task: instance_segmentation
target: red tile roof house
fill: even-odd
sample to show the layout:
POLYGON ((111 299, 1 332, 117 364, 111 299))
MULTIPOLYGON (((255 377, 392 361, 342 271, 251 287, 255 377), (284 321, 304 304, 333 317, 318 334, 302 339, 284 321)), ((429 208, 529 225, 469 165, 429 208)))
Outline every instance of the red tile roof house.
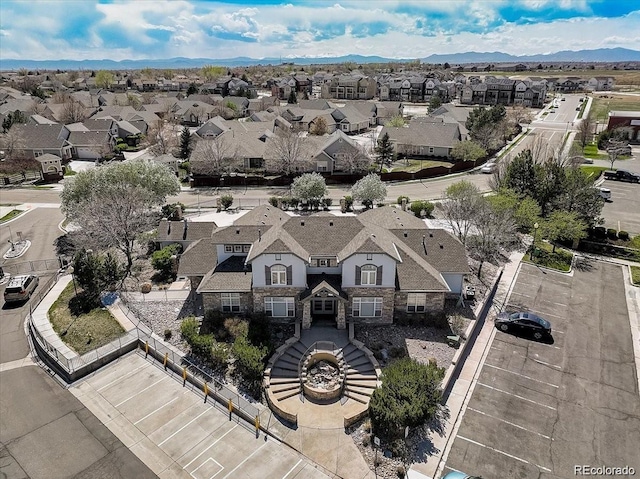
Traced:
POLYGON ((334 321, 339 329, 345 328, 347 322, 378 324, 391 324, 400 317, 429 319, 430 314, 444 310, 445 298, 457 298, 461 293, 464 276, 470 272, 464 246, 445 230, 427 228, 423 221, 395 207, 386 207, 369 210, 357 216, 336 216, 326 213, 301 217, 292 216, 272 206, 260 206, 241 217, 228 227, 213 228, 210 237, 195 241, 181 255, 178 274, 190 278, 206 309, 232 314, 262 314, 281 322, 301 322, 303 328, 309 328, 314 320, 327 319, 334 321))

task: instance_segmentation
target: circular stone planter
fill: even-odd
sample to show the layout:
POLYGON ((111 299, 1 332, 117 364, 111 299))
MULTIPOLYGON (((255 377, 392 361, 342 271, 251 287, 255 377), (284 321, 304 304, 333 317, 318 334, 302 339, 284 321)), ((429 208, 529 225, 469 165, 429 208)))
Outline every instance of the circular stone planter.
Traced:
POLYGON ((305 360, 302 367, 301 374, 303 391, 305 396, 313 400, 326 401, 337 399, 341 396, 344 384, 345 373, 344 364, 332 352, 324 351, 317 351, 310 354, 305 360))

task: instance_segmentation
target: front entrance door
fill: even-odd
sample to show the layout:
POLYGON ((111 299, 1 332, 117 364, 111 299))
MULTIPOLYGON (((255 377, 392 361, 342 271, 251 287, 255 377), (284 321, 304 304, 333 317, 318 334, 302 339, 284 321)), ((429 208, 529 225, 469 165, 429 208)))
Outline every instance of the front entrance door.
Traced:
POLYGON ((335 312, 335 299, 317 298, 313 299, 312 306, 312 311, 314 315, 333 315, 335 312))

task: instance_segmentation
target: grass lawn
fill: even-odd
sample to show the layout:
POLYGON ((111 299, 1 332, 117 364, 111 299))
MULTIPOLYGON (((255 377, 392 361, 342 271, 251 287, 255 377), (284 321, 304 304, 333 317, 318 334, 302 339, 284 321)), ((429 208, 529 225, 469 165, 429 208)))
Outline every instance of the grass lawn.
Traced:
POLYGON ((594 96, 590 114, 597 120, 603 121, 607 121, 609 111, 615 111, 619 110, 624 111, 635 111, 640 110, 640 97, 628 95, 617 95, 614 93, 609 93, 605 99, 602 95, 594 96))
POLYGON ((405 172, 414 173, 422 169, 434 167, 439 166, 451 167, 453 163, 449 162, 430 160, 421 160, 409 159, 407 164, 406 160, 399 160, 394 163, 394 168, 390 171, 395 172, 399 172, 403 171, 405 172))
POLYGON ((0 219, 0 223, 3 223, 12 219, 23 213, 23 210, 19 210, 13 209, 8 213, 0 219))
POLYGON ((72 166, 67 165, 66 167, 65 165, 64 176, 72 176, 76 174, 76 172, 70 167, 72 166))
POLYGON ((586 145, 583 152, 583 156, 587 158, 594 159, 601 159, 605 160, 609 158, 607 154, 598 153, 598 149, 597 144, 595 144, 591 143, 591 144, 586 145))
POLYGON ((530 249, 523 258, 523 261, 527 263, 538 265, 564 272, 568 272, 570 270, 573 254, 570 252, 559 247, 556 247, 556 251, 552 253, 553 246, 547 242, 537 241, 535 248, 535 252, 533 256, 533 260, 530 259, 531 255, 530 249))
POLYGON ((54 330, 60 337, 65 344, 80 355, 106 344, 123 335, 125 331, 114 317, 106 309, 96 308, 87 313, 75 317, 69 309, 69 302, 75 295, 73 281, 65 289, 48 311, 50 321, 54 330))
POLYGON ((581 167, 585 173, 586 173, 590 176, 593 177, 594 180, 600 176, 602 172, 608 170, 608 168, 606 167, 595 166, 587 165, 589 166, 581 165, 581 167))
POLYGON ((640 285, 640 267, 638 266, 631 266, 632 282, 633 284, 640 285))

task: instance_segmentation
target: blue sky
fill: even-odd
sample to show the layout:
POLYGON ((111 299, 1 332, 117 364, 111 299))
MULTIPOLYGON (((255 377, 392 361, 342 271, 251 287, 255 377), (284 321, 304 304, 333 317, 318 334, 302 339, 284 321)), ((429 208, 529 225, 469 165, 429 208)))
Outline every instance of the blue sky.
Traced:
POLYGON ((238 1, 131 0, 127 1, 55 0, 21 1, 1 0, 0 5, 0 57, 6 59, 160 59, 180 56, 195 58, 228 58, 243 56, 255 58, 304 56, 311 57, 336 56, 349 54, 376 55, 393 58, 421 58, 434 53, 441 54, 471 51, 500 51, 516 55, 544 53, 569 50, 622 47, 640 50, 640 0, 328 0, 276 2, 266 0, 238 1))

